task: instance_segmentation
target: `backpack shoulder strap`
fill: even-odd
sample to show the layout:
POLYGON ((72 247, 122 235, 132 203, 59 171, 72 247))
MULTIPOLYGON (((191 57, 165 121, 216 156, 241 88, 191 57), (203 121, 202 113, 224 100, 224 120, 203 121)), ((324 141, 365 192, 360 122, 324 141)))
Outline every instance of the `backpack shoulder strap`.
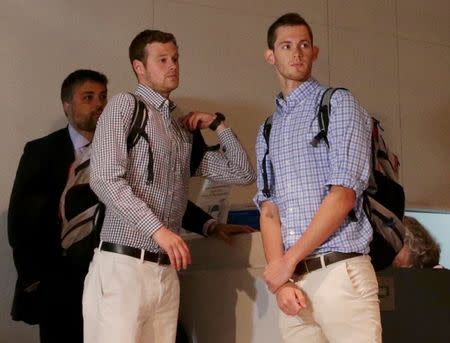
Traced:
POLYGON ((319 106, 318 111, 318 115, 319 133, 315 136, 311 142, 311 146, 317 147, 318 143, 323 139, 329 148, 329 143, 327 137, 328 128, 329 122, 329 117, 331 109, 331 98, 335 91, 340 90, 348 90, 344 88, 335 88, 329 87, 323 92, 319 106))
POLYGON ((139 99, 134 93, 128 93, 133 96, 134 102, 134 108, 132 117, 130 127, 127 138, 127 152, 130 152, 131 150, 137 143, 141 137, 144 138, 148 145, 148 168, 147 183, 149 184, 153 182, 154 175, 153 166, 154 162, 153 153, 150 145, 148 136, 145 130, 148 120, 148 111, 146 106, 143 101, 139 99))
POLYGON ((268 184, 267 165, 267 157, 269 153, 269 148, 270 134, 272 126, 272 116, 270 116, 265 120, 264 124, 263 131, 262 133, 266 143, 266 151, 263 158, 262 163, 263 188, 262 192, 263 192, 264 196, 269 197, 270 197, 271 193, 270 192, 270 188, 268 184))
POLYGON ((263 132, 263 136, 265 140, 267 148, 268 151, 269 149, 269 142, 270 134, 272 126, 272 115, 268 117, 267 117, 264 123, 263 132))
POLYGON ((134 108, 130 127, 129 132, 127 138, 127 151, 129 151, 136 145, 140 138, 140 137, 144 137, 144 138, 148 143, 148 137, 145 131, 146 123, 147 125, 148 117, 147 110, 145 104, 132 93, 128 93, 133 96, 134 102, 134 108))
POLYGON ((194 176, 202 161, 204 156, 207 151, 215 151, 220 149, 220 143, 213 146, 208 146, 205 141, 199 129, 198 129, 193 132, 193 141, 191 154, 190 167, 190 176, 194 176))

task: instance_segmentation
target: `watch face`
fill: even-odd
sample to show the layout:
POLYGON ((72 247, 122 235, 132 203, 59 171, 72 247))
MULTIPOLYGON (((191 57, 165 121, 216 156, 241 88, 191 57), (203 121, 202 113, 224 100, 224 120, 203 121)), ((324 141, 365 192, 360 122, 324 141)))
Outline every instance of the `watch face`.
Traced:
POLYGON ((216 114, 216 119, 220 121, 221 122, 225 120, 225 116, 221 113, 219 112, 214 113, 216 114))

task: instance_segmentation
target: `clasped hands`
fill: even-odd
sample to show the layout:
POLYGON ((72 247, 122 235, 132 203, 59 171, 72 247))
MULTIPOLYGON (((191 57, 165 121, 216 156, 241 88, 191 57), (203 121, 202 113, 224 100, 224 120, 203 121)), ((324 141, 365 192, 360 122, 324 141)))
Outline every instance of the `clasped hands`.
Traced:
POLYGON ((306 299, 302 291, 291 279, 296 265, 286 259, 285 255, 283 257, 272 260, 266 267, 263 276, 269 290, 276 295, 277 303, 279 307, 285 314, 293 316, 298 314, 301 309, 306 307, 306 299))

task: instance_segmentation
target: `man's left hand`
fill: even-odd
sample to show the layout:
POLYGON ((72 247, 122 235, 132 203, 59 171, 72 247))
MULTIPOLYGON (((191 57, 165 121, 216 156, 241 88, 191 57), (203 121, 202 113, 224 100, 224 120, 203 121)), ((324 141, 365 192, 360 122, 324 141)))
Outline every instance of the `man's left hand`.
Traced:
POLYGON ((269 289, 272 293, 276 293, 278 289, 288 281, 292 276, 296 265, 287 260, 286 255, 283 256, 283 257, 273 260, 267 265, 263 274, 264 279, 269 289))
POLYGON ((211 235, 226 242, 226 243, 231 244, 233 237, 234 236, 240 234, 246 234, 255 232, 257 230, 255 230, 249 226, 245 225, 225 224, 217 223, 219 224, 216 224, 212 232, 208 233, 211 235))

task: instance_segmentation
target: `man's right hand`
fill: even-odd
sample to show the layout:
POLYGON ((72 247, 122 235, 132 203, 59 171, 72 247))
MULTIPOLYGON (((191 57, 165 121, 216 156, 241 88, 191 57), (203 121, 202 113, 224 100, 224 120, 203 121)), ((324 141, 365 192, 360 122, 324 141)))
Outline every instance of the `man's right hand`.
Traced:
POLYGON ((171 231, 165 227, 162 227, 154 233, 152 237, 158 244, 168 255, 172 266, 177 270, 186 269, 189 264, 191 264, 191 257, 189 249, 183 239, 177 234, 171 231))
POLYGON ((302 308, 306 308, 306 299, 301 289, 298 288, 294 283, 289 281, 278 289, 276 293, 276 297, 278 306, 286 315, 292 316, 297 315, 302 308))

